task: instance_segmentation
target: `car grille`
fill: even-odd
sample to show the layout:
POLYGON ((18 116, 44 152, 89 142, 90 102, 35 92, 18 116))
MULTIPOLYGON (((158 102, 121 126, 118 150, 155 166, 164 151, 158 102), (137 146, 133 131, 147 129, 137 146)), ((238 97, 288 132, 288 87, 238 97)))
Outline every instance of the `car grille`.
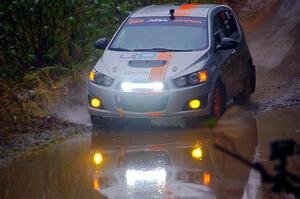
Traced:
POLYGON ((164 110, 167 104, 168 98, 167 96, 124 96, 120 98, 118 105, 123 108, 124 111, 137 112, 149 112, 160 111, 164 110))

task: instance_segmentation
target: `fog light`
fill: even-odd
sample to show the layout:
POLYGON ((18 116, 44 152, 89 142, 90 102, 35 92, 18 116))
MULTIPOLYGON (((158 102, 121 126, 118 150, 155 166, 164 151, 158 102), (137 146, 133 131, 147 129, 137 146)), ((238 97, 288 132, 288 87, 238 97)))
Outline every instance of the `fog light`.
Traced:
POLYGON ((94 98, 92 98, 90 104, 91 102, 91 106, 95 108, 99 108, 101 106, 101 102, 100 99, 94 98))
POLYGON ((200 108, 201 103, 200 100, 196 99, 192 99, 194 100, 190 100, 189 104, 188 104, 190 109, 196 109, 200 108))

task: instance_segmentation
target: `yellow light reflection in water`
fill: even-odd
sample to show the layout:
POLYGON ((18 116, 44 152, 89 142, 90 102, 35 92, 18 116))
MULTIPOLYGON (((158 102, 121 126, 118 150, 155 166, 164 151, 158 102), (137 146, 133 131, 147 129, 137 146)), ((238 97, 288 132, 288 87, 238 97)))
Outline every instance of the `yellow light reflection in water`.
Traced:
POLYGON ((209 185, 211 181, 211 177, 209 173, 205 172, 203 174, 203 184, 205 185, 209 185))
POLYGON ((93 187, 95 190, 99 190, 100 188, 100 184, 97 178, 95 177, 93 181, 93 187))
POLYGON ((202 160, 203 154, 202 150, 200 146, 197 147, 192 150, 192 157, 198 160, 202 160))
POLYGON ((93 157, 93 160, 96 165, 100 165, 102 163, 103 159, 102 154, 100 152, 96 152, 93 157))

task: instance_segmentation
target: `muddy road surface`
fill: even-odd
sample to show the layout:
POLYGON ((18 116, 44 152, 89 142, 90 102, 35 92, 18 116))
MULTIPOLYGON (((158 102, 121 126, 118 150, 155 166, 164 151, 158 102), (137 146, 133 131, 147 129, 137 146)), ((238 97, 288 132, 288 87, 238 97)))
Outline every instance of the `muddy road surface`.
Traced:
MULTIPOLYGON (((98 129, 90 128, 85 128, 83 135, 79 136, 37 152, 25 155, 0 166, 0 199, 66 198, 195 198, 241 198, 245 199, 264 198, 293 198, 293 196, 282 193, 277 195, 271 192, 270 186, 262 183, 259 173, 238 161, 219 151, 212 146, 216 143, 242 156, 250 162, 260 161, 270 173, 274 174, 274 166, 277 161, 269 161, 270 149, 270 142, 277 139, 293 139, 300 144, 300 57, 299 53, 300 19, 300 1, 294 0, 285 0, 280 2, 270 19, 257 31, 248 37, 249 45, 257 71, 257 87, 252 99, 253 106, 247 107, 230 106, 216 126, 210 128, 200 125, 180 128, 180 122, 176 125, 171 121, 161 121, 157 122, 139 121, 122 122, 113 128, 98 129)), ((289 170, 299 175, 300 161, 298 157, 289 159, 289 170)), ((89 118, 84 110, 79 118, 89 118)))
POLYGON ((258 111, 264 111, 278 109, 291 106, 300 106, 300 69, 299 65, 300 61, 300 14, 300 1, 294 0, 285 0, 280 2, 276 10, 274 10, 275 14, 257 31, 250 36, 249 41, 249 45, 257 71, 257 87, 252 102, 257 105, 258 111))

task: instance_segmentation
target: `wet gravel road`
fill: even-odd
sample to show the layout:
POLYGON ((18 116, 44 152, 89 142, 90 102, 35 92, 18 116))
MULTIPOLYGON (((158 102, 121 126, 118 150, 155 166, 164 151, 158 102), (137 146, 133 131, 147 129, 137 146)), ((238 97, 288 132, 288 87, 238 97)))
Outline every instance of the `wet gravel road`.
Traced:
MULTIPOLYGON (((253 107, 240 107, 231 105, 224 115, 214 128, 198 125, 182 128, 170 121, 162 121, 150 123, 146 121, 118 122, 114 128, 83 130, 88 132, 59 144, 47 148, 21 157, 2 165, 0 169, 0 198, 6 199, 25 198, 132 198, 270 198, 289 198, 284 194, 274 194, 270 192, 270 187, 262 184, 259 173, 217 150, 212 145, 216 143, 241 155, 251 162, 259 161, 271 172, 276 161, 269 161, 270 150, 269 145, 272 140, 292 138, 300 144, 300 66, 299 45, 300 1, 292 0, 285 0, 280 3, 276 12, 267 24, 249 38, 250 47, 257 69, 257 89, 252 101, 253 107)), ((290 158, 289 163, 289 170, 299 174, 300 163, 299 158, 290 158)))
POLYGON ((253 104, 257 105, 258 112, 265 111, 287 107, 300 105, 300 69, 299 65, 300 61, 300 38, 300 1, 296 0, 281 0, 276 11, 274 10, 274 15, 257 31, 251 35, 248 42, 257 70, 257 84, 256 91, 252 99, 253 104))

